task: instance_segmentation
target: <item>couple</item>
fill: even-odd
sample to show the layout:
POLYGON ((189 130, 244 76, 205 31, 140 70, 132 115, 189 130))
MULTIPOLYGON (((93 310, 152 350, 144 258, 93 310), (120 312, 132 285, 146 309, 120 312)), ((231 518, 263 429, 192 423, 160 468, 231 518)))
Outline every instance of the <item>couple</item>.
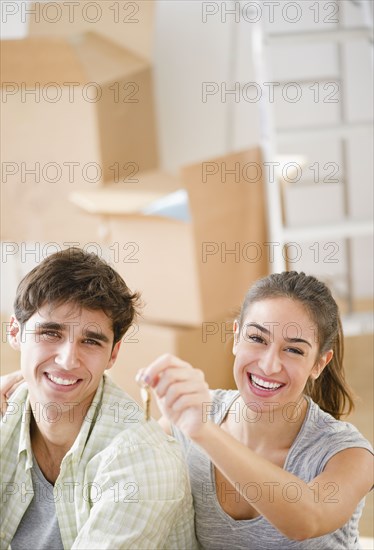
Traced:
MULTIPOLYGON (((339 420, 347 403, 349 409, 353 405, 342 367, 342 336, 338 308, 326 286, 314 278, 292 272, 272 275, 257 282, 246 295, 239 319, 234 323, 234 373, 238 390, 210 392, 200 371, 176 357, 164 355, 139 373, 140 381, 152 387, 163 415, 159 422, 145 422, 142 410, 103 373, 115 363, 121 341, 136 313, 138 294, 132 294, 120 276, 98 257, 75 248, 49 256, 20 282, 9 329, 10 344, 21 351, 21 373, 25 381, 11 395, 1 426, 1 489, 2 493, 1 548, 76 548, 141 549, 162 548, 186 550, 200 547, 209 549, 274 548, 358 548, 358 523, 365 496, 372 486, 372 447, 352 425, 339 420)), ((21 375, 10 375, 4 386, 12 386, 21 375)))

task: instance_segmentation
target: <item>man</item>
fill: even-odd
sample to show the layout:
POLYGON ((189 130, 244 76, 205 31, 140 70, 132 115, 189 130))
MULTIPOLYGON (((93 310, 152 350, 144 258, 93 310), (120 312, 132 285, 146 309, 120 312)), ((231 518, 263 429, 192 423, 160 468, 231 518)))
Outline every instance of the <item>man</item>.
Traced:
POLYGON ((48 257, 25 277, 18 287, 9 331, 11 346, 21 351, 21 371, 27 385, 20 386, 12 396, 1 424, 1 486, 2 508, 0 536, 1 548, 23 549, 100 548, 116 549, 195 548, 192 502, 186 470, 177 443, 163 433, 154 421, 146 422, 143 413, 132 399, 115 385, 105 373, 115 362, 122 338, 133 321, 139 296, 131 293, 122 278, 107 264, 93 254, 88 254, 77 248, 72 248, 48 257))

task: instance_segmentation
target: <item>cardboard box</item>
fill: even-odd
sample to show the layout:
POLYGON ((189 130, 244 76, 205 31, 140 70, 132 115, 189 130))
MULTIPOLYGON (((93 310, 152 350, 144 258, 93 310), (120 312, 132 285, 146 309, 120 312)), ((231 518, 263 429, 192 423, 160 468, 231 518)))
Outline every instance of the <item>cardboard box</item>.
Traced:
POLYGON ((263 174, 260 150, 256 148, 189 166, 182 170, 180 178, 167 176, 159 172, 143 174, 136 188, 127 186, 108 186, 104 191, 75 193, 71 198, 75 203, 93 214, 106 216, 110 246, 117 246, 120 254, 117 262, 114 266, 124 278, 130 287, 142 291, 145 304, 144 316, 147 321, 196 326, 203 322, 222 317, 226 312, 235 310, 241 305, 245 292, 254 280, 268 273, 267 252, 263 249, 266 238, 263 174), (187 192, 190 222, 157 215, 145 215, 144 210, 158 198, 166 195, 168 191, 182 188, 187 192))
POLYGON ((1 75, 2 126, 1 134, 2 182, 2 239, 27 241, 78 241, 89 242, 97 238, 97 222, 72 205, 67 198, 69 193, 79 188, 88 189, 96 188, 107 180, 122 181, 142 170, 147 170, 158 166, 151 69, 147 62, 107 40, 92 33, 86 33, 73 38, 35 38, 2 42, 1 53, 2 68, 1 75))
MULTIPOLYGON (((109 372, 112 378, 141 405, 139 386, 134 379, 139 369, 147 366, 163 353, 170 353, 188 362, 193 366, 204 371, 206 380, 212 389, 220 388, 229 389, 235 387, 232 371, 234 357, 232 353, 232 321, 225 318, 219 321, 212 321, 195 328, 186 328, 164 325, 155 325, 144 323, 132 326, 123 340, 120 352, 115 365, 109 372)), ((160 413, 153 398, 151 408, 152 416, 158 418, 160 413)))
POLYGON ((127 2, 110 2, 106 0, 97 0, 93 2, 89 0, 80 0, 79 4, 75 3, 37 2, 28 7, 28 13, 27 17, 30 37, 53 36, 64 37, 84 32, 93 31, 113 41, 123 47, 148 60, 152 60, 153 48, 154 24, 154 16, 155 4, 154 0, 142 0, 127 2))

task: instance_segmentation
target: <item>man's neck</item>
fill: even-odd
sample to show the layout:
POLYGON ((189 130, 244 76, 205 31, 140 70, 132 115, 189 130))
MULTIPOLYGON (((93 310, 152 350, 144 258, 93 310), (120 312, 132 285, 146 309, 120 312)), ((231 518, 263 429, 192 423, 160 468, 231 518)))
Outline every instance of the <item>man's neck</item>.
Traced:
POLYGON ((61 464, 64 457, 72 446, 78 435, 84 420, 84 414, 80 415, 76 414, 72 415, 70 411, 66 413, 62 413, 60 418, 54 422, 50 422, 41 415, 37 422, 32 415, 30 426, 30 434, 31 444, 34 456, 41 470, 48 481, 55 483, 60 471, 61 464))

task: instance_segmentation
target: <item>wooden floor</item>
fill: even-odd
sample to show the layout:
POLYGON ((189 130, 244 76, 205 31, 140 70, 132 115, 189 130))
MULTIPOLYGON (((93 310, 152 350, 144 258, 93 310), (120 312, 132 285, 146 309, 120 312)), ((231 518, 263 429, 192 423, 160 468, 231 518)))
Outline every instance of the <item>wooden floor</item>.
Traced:
MULTIPOLYGON (((373 445, 374 441, 374 415, 373 398, 374 376, 374 340, 373 335, 351 337, 345 339, 345 368, 348 382, 354 390, 357 396, 356 409, 354 413, 346 419, 355 425, 360 431, 373 445)), ((366 499, 366 503, 360 524, 360 535, 368 537, 374 537, 374 493, 373 489, 366 499)))

